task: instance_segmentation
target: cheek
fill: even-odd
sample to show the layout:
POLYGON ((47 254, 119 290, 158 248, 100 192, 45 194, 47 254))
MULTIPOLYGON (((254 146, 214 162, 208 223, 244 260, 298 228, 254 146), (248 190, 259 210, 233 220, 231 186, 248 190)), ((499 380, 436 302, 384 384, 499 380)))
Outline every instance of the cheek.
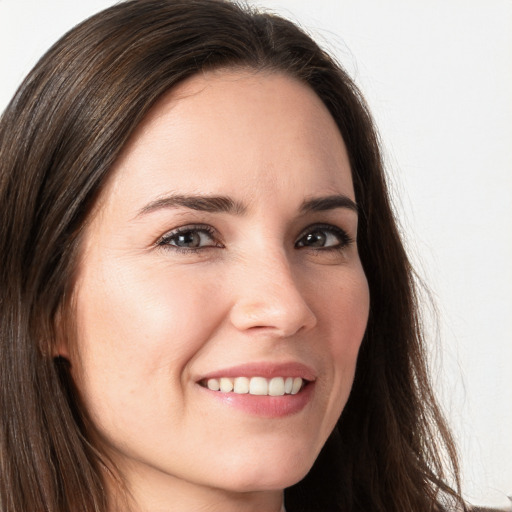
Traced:
POLYGON ((218 307, 211 299, 211 289, 184 274, 165 272, 157 268, 149 268, 132 270, 132 266, 118 264, 114 270, 106 267, 94 275, 84 273, 76 287, 77 353, 74 376, 82 383, 82 391, 93 397, 100 393, 108 402, 123 402, 140 393, 141 385, 147 388, 158 382, 180 384, 184 377, 184 368, 200 349, 214 327, 219 313, 213 308, 218 307))
POLYGON ((362 268, 338 281, 340 285, 331 289, 329 294, 330 300, 324 302, 323 313, 323 320, 328 327, 328 338, 329 352, 331 359, 330 366, 333 377, 332 409, 336 411, 334 415, 336 420, 348 398, 352 386, 359 349, 366 329, 369 311, 369 292, 366 278, 362 268))
POLYGON ((331 351, 336 356, 351 355, 350 360, 356 357, 367 325, 369 310, 369 291, 366 277, 361 266, 357 266, 341 278, 332 280, 333 285, 326 290, 321 308, 321 313, 324 323, 328 326, 331 351))

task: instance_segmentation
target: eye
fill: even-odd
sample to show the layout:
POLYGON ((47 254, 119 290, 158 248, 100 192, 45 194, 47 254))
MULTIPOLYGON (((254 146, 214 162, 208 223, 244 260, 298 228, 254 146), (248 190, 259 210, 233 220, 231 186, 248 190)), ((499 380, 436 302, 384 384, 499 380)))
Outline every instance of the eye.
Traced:
POLYGON ((158 246, 165 246, 174 249, 187 252, 200 250, 200 249, 212 247, 223 247, 215 237, 215 232, 213 227, 204 225, 206 226, 184 226, 164 235, 157 243, 158 246))
POLYGON ((340 250, 346 247, 353 241, 347 233, 341 228, 331 225, 315 225, 307 228, 307 230, 302 233, 295 245, 298 248, 310 248, 322 250, 340 250))

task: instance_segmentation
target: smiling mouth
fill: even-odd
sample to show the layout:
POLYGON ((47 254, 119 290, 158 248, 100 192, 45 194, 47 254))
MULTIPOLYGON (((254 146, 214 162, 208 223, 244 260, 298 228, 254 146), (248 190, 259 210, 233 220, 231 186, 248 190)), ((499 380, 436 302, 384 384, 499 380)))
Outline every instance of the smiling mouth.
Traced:
POLYGON ((300 377, 274 377, 269 379, 259 376, 253 377, 237 377, 233 378, 229 377, 211 378, 200 381, 200 385, 212 391, 223 393, 245 394, 261 396, 273 396, 296 395, 310 382, 300 377))

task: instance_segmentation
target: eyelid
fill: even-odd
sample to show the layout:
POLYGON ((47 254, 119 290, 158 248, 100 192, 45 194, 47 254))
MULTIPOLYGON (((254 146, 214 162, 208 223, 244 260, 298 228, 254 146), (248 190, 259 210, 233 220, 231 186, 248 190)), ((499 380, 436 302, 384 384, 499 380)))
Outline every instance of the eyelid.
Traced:
POLYGON ((339 226, 331 224, 323 223, 316 223, 311 225, 310 225, 302 231, 295 242, 295 247, 309 232, 316 230, 323 230, 328 231, 337 235, 341 239, 339 245, 324 247, 313 247, 303 246, 312 250, 324 251, 329 250, 338 250, 343 249, 355 242, 355 239, 349 235, 347 231, 339 226))
POLYGON ((187 224, 173 229, 167 232, 158 238, 154 245, 158 247, 170 247, 177 250, 191 251, 213 247, 222 247, 223 245, 218 234, 217 230, 210 225, 206 224, 187 224), (186 233, 188 232, 200 232, 207 233, 210 238, 216 243, 198 248, 183 248, 167 243, 170 239, 182 233, 186 233))
MULTIPOLYGON (((216 229, 208 224, 187 224, 173 229, 158 238, 154 244, 156 247, 173 250, 180 252, 198 252, 202 250, 214 248, 223 248, 224 246, 216 229), (189 232, 201 232, 206 233, 213 243, 210 245, 206 245, 198 247, 182 247, 170 243, 171 239, 183 233, 189 232)), ((314 223, 303 229, 293 245, 297 248, 302 249, 302 248, 317 251, 342 250, 355 241, 346 230, 339 226, 333 224, 323 223, 314 223), (306 246, 308 245, 298 246, 299 243, 306 235, 315 230, 323 230, 335 235, 340 242, 335 245, 322 247, 306 246)))

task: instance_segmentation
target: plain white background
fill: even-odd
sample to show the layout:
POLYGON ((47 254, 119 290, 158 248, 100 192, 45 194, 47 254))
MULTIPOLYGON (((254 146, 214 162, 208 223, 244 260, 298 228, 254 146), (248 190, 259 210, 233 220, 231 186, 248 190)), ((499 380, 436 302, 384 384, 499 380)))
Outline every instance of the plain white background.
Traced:
MULTIPOLYGON (((511 0, 314 0, 262 0, 254 3, 271 8, 302 24, 317 40, 340 60, 364 92, 380 128, 396 207, 415 266, 434 294, 439 311, 439 332, 431 325, 434 380, 461 450, 464 488, 467 496, 476 503, 506 504, 506 495, 512 495, 512 14, 511 0)), ((4 109, 19 83, 45 50, 67 30, 87 16, 116 2, 103 0, 0 0, 0 110, 4 109)))

